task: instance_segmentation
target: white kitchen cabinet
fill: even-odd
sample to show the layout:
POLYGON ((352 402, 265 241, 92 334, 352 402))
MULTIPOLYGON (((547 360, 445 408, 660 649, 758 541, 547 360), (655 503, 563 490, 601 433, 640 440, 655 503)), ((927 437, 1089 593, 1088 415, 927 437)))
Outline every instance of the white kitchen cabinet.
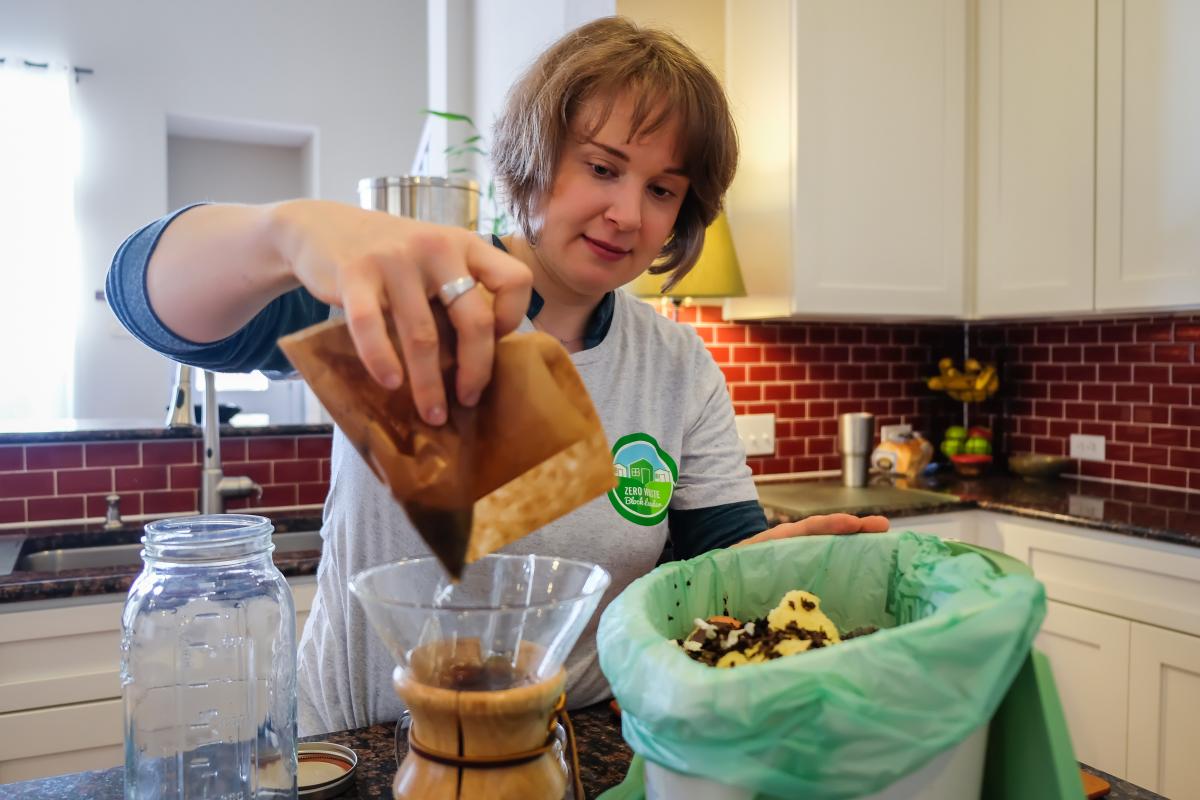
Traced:
POLYGON ((960 540, 1003 552, 1029 565, 1047 592, 1047 615, 1034 645, 1050 659, 1077 758, 1098 768, 1173 798, 1200 798, 1200 762, 1194 758, 1195 744, 1200 741, 1200 549, 1078 526, 983 510, 894 518, 893 530, 915 530, 960 540))
MULTIPOLYGON (((0 606, 0 784, 71 772, 117 766, 123 759, 123 715, 120 697, 120 627, 125 595, 106 595, 78 601, 38 601, 0 606)), ((298 638, 311 607, 316 588, 315 575, 289 578, 296 610, 298 638)))
POLYGON ((1174 798, 1195 796, 1200 777, 1193 753, 1200 738, 1200 549, 1102 531, 991 512, 979 512, 976 534, 1029 565, 1046 588, 1049 614, 1036 644, 1049 655, 1078 757, 1093 766, 1174 798))
POLYGON ((911 530, 921 533, 928 533, 947 539, 954 539, 970 544, 994 550, 1002 553, 1006 552, 1000 533, 991 521, 996 515, 978 510, 969 510, 935 514, 892 518, 890 522, 892 531, 902 531, 911 530))
POLYGON ((980 517, 980 538, 1000 543, 1006 553, 1028 564, 1045 587, 1049 599, 1141 622, 1200 636, 1200 548, 1142 539, 1114 533, 996 513, 983 513, 980 517))
POLYGON ((1098 0, 1097 88, 1096 307, 1100 310, 1159 308, 1200 304, 1200 110, 1200 3, 1189 0, 1098 0))
POLYGON ((1196 756, 1196 747, 1200 740, 1200 638, 1133 622, 1130 658, 1128 780, 1174 800, 1200 800, 1200 761, 1196 756))
POLYGON ((1130 621, 1118 617, 1050 601, 1047 605, 1047 616, 1034 644, 1050 661, 1077 759, 1117 776, 1127 776, 1126 744, 1129 727, 1127 718, 1130 687, 1130 621))
POLYGON ((1055 0, 981 0, 978 23, 978 185, 975 314, 982 317, 1097 311, 1167 309, 1200 305, 1200 149, 1200 49, 1200 5, 1191 0, 1055 0))
POLYGON ((971 544, 977 544, 975 517, 976 511, 959 512, 905 517, 895 517, 889 520, 891 531, 913 531, 918 533, 931 534, 944 539, 953 539, 971 544))
POLYGON ((962 0, 913 0, 903 3, 878 3, 867 0, 759 0, 726 4, 726 85, 741 135, 741 163, 729 196, 729 216, 749 296, 727 301, 726 314, 737 319, 837 316, 953 318, 964 313, 967 81, 967 4, 962 0))
POLYGON ((118 697, 97 701, 11 712, 0 715, 0 784, 36 779, 73 772, 111 768, 123 763, 123 719, 122 700, 118 697))
POLYGON ((976 314, 985 317, 1093 310, 1094 258, 1096 18, 1095 0, 982 0, 978 11, 978 197, 976 314))

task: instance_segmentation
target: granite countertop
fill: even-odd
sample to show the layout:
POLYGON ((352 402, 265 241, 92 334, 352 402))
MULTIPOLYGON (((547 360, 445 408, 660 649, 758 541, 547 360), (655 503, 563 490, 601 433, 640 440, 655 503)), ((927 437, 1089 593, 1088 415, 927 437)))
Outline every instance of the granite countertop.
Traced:
POLYGON ((1200 493, 1150 487, 1071 479, 1031 481, 1011 476, 997 476, 974 480, 949 476, 934 476, 922 485, 935 491, 949 493, 982 509, 1066 524, 1105 530, 1121 534, 1191 546, 1200 546, 1200 493))
POLYGON ((999 474, 970 480, 944 472, 914 480, 878 479, 864 489, 845 489, 837 480, 796 481, 784 483, 759 483, 760 501, 771 519, 783 521, 841 509, 859 514, 881 514, 892 518, 967 510, 976 508, 1200 548, 1200 493, 1157 488, 1069 479, 1034 481, 999 474))
MULTIPOLYGON (((595 798, 624 779, 632 753, 621 737, 619 720, 605 703, 572 712, 571 717, 578 742, 582 782, 588 798, 595 798)), ((322 739, 346 746, 356 751, 359 761, 354 785, 339 797, 343 800, 391 799, 391 783, 396 769, 394 723, 384 723, 361 729, 310 737, 304 740, 322 739)), ((6 800, 73 800, 84 797, 94 800, 120 800, 123 796, 123 769, 119 767, 108 770, 77 773, 34 781, 4 785, 3 793, 6 800)), ((1102 777, 1113 785, 1108 800, 1163 800, 1161 796, 1084 766, 1086 770, 1102 777)))
MULTIPOLYGON (((834 479, 759 483, 760 500, 771 523, 840 510, 860 514, 881 514, 893 518, 968 510, 976 508, 1200 548, 1200 493, 1068 479, 1034 482, 1002 475, 966 480, 951 473, 938 473, 915 481, 877 480, 864 489, 847 489, 834 479)), ((16 572, 0 576, 0 603, 30 600, 126 592, 142 566, 138 564, 55 573, 16 572)), ((23 539, 22 552, 67 547, 93 546, 138 541, 141 528, 105 533, 96 525, 13 529, 0 533, 0 561, 6 545, 23 539)), ((315 574, 321 553, 314 551, 275 553, 275 563, 286 576, 315 574)), ((278 531, 319 529, 319 516, 272 514, 278 531)))
MULTIPOLYGON (((0 430, 0 445, 34 444, 83 441, 90 442, 126 440, 154 440, 202 438, 202 426, 171 428, 165 427, 161 420, 103 420, 67 420, 52 424, 40 423, 25 429, 0 430)), ((288 423, 284 424, 240 426, 228 423, 220 426, 220 437, 304 435, 332 434, 332 424, 314 424, 288 423)))

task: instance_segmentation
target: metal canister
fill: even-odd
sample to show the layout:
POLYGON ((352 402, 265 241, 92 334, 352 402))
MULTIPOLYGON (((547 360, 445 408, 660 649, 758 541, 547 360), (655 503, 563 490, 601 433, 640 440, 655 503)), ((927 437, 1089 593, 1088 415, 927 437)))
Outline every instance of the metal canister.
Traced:
POLYGON ((375 210, 435 223, 478 230, 480 192, 478 183, 471 179, 417 175, 400 175, 360 179, 358 186, 360 205, 364 209, 375 210))
POLYGON ((875 418, 873 414, 863 412, 842 414, 839 418, 839 448, 842 458, 842 468, 843 484, 848 487, 861 487, 866 486, 870 454, 874 446, 875 430, 875 418))

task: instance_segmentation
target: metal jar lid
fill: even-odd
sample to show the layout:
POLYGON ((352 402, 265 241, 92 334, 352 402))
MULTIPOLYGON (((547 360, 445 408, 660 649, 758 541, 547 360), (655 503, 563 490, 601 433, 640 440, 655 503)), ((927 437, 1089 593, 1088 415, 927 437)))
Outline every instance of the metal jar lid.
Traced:
POLYGON ((336 797, 348 789, 353 782, 359 758, 352 749, 330 742, 309 742, 299 744, 297 748, 297 773, 298 795, 305 800, 325 800, 336 797))

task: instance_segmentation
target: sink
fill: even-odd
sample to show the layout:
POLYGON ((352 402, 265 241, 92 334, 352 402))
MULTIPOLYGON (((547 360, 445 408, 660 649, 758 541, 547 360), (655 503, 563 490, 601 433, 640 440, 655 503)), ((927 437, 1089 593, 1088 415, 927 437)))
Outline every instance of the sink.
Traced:
MULTIPOLYGON (((56 573, 68 570, 137 565, 141 563, 140 553, 143 547, 140 543, 33 551, 20 556, 16 561, 13 571, 27 571, 56 573)), ((318 530, 280 532, 272 536, 277 553, 322 550, 322 541, 318 530)))

